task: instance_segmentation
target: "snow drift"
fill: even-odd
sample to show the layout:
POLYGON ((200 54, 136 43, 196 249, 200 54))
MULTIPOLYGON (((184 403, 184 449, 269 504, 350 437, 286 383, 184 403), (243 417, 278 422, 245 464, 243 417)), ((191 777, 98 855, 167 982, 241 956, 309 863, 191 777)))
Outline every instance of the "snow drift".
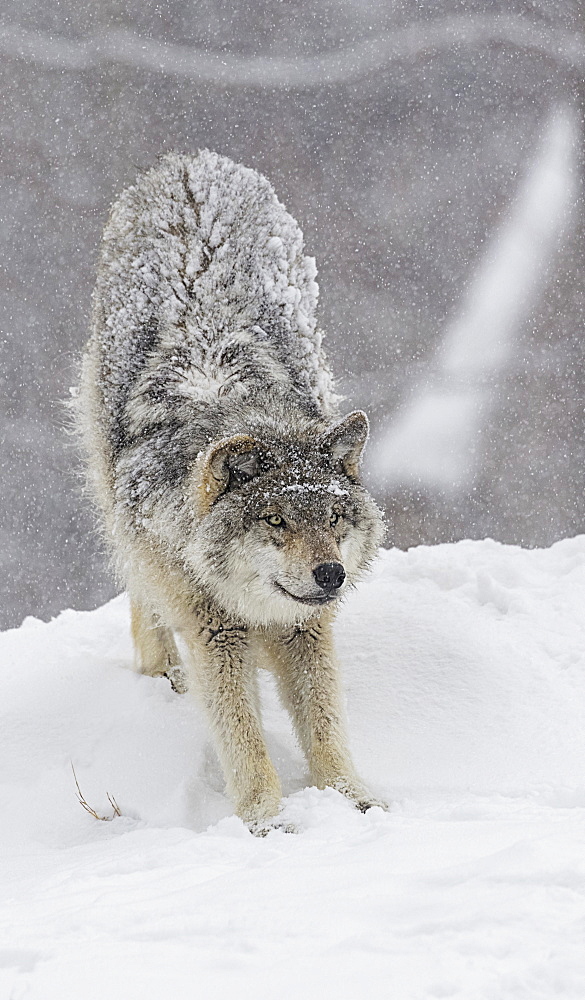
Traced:
POLYGON ((190 697, 174 694, 167 682, 132 673, 127 601, 121 596, 93 613, 65 612, 49 624, 27 618, 20 629, 0 634, 2 672, 0 882, 0 997, 12 1000, 137 999, 241 996, 425 998, 584 997, 585 854, 585 536, 532 552, 485 541, 381 553, 373 572, 342 608, 337 625, 353 750, 363 778, 393 805, 388 815, 377 809, 360 816, 338 793, 305 788, 305 766, 268 676, 263 678, 265 726, 272 755, 284 783, 286 817, 301 829, 297 837, 277 831, 258 841, 232 813, 202 714, 190 697), (113 815, 106 793, 114 796, 123 814, 111 822, 96 822, 76 802, 72 762, 85 798, 103 815, 113 815))

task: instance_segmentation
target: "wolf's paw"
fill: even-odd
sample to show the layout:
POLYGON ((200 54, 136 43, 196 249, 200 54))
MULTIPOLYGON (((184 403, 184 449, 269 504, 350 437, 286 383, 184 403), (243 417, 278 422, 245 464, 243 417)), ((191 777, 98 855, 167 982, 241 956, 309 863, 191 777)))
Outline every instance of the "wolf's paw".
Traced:
POLYGON ((374 796, 365 788, 359 784, 341 779, 333 783, 333 787, 342 794, 349 799, 358 810, 363 813, 374 807, 378 807, 385 811, 389 811, 389 806, 385 801, 374 796))
POLYGON ((281 821, 276 818, 275 820, 261 821, 254 821, 246 823, 246 825, 252 834, 257 837, 265 837, 270 833, 276 830, 280 831, 284 833, 293 834, 298 833, 299 829, 293 823, 281 821))
POLYGON ((353 800, 355 806, 360 812, 364 813, 370 809, 376 807, 378 807, 385 811, 389 811, 390 807, 385 801, 372 796, 367 795, 353 800))
POLYGON ((177 665, 170 668, 165 672, 165 675, 169 681, 173 690, 177 693, 182 694, 186 693, 188 689, 187 677, 185 672, 181 666, 177 665))

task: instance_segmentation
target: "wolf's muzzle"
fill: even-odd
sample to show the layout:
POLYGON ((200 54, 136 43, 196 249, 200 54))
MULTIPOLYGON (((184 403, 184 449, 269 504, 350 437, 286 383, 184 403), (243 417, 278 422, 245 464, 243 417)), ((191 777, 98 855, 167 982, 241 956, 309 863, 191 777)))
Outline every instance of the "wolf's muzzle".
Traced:
POLYGON ((327 593, 329 593, 340 588, 344 582, 346 574, 343 565, 337 562, 324 563, 317 566, 313 571, 313 575, 318 585, 327 593))

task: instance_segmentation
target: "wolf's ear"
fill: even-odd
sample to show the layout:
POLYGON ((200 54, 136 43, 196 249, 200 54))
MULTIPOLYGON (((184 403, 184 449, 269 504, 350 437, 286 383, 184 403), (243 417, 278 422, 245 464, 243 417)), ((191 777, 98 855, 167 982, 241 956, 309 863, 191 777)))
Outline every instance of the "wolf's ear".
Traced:
POLYGON ((212 444, 207 451, 198 457, 195 473, 198 508, 201 516, 208 512, 215 501, 224 493, 239 486, 253 478, 261 471, 261 454, 264 450, 261 444, 249 435, 241 434, 212 444))
POLYGON ((331 455, 335 467, 353 481, 359 481, 359 469, 362 453, 368 437, 369 429, 368 418, 364 412, 359 410, 351 413, 345 417, 330 429, 322 439, 322 449, 331 455))

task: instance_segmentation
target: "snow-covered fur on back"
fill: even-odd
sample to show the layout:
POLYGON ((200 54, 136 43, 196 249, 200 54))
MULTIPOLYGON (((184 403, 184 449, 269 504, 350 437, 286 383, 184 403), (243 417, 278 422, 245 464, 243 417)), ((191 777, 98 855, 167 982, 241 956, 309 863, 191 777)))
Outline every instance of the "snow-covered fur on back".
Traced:
POLYGON ((359 481, 359 466, 368 431, 367 416, 358 411, 340 419, 316 321, 317 290, 314 261, 303 254, 302 232, 261 175, 206 150, 193 157, 170 154, 118 198, 105 229, 94 298, 93 329, 84 360, 77 412, 88 458, 89 478, 119 575, 130 593, 137 667, 148 674, 171 673, 179 664, 178 642, 190 682, 202 688, 239 813, 250 821, 265 820, 278 808, 279 785, 263 741, 254 693, 253 659, 259 655, 277 673, 317 784, 333 784, 363 809, 374 803, 357 778, 346 747, 331 635, 333 606, 368 568, 382 536, 380 512, 359 481))
MULTIPOLYGON (((216 401, 219 389, 227 392, 243 361, 249 365, 247 375, 250 385, 288 379, 305 401, 324 414, 331 414, 334 401, 330 373, 326 365, 315 320, 318 292, 314 259, 303 254, 303 237, 298 225, 280 203, 266 178, 213 152, 204 151, 195 157, 170 154, 122 195, 114 206, 105 232, 96 295, 97 322, 109 360, 102 373, 104 398, 114 442, 123 434, 125 406, 141 392, 135 381, 148 370, 157 372, 156 384, 148 387, 164 398, 165 420, 170 400, 178 406, 202 391, 196 373, 208 380, 207 395, 216 401)), ((134 433, 145 423, 137 406, 129 412, 134 433)), ((157 419, 156 409, 148 413, 147 423, 157 419)))

